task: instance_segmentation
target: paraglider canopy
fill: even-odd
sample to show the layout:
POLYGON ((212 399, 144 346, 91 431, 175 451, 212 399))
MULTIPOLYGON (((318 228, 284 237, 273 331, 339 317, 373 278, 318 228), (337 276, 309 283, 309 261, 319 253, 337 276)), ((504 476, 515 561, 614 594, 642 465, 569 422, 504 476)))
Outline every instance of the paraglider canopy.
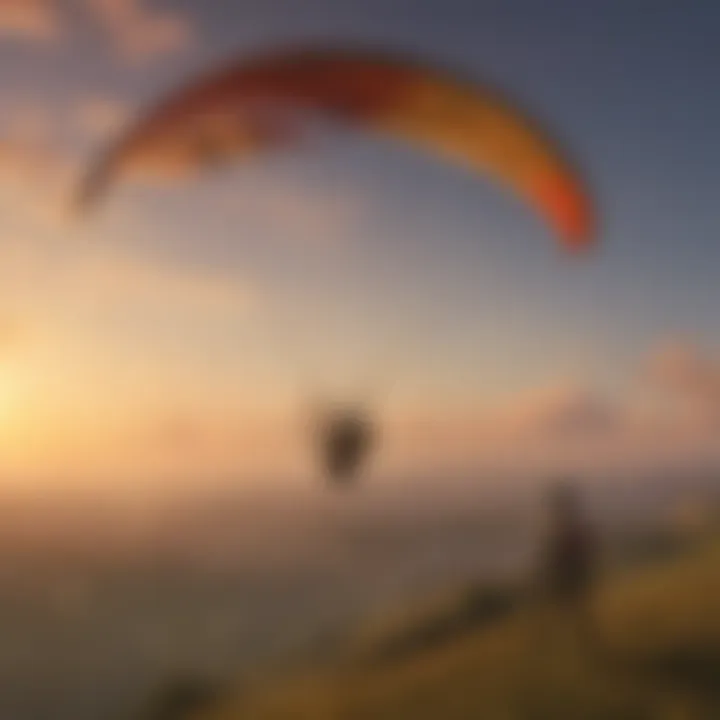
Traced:
POLYGON ((291 144, 301 137, 303 124, 311 114, 373 132, 387 134, 496 179, 540 212, 565 248, 575 250, 588 247, 594 239, 595 227, 592 203, 578 172, 559 143, 531 117, 488 86, 438 67, 396 54, 377 51, 320 47, 281 49, 229 64, 179 89, 142 116, 93 163, 76 195, 79 208, 88 208, 101 199, 119 176, 148 167, 175 173, 193 171, 291 144))

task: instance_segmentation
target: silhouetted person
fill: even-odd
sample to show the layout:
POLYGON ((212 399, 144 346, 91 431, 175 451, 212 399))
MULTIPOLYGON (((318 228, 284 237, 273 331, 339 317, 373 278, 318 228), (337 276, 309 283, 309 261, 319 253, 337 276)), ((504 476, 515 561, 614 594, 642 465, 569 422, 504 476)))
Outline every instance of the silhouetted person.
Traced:
POLYGON ((544 589, 552 610, 561 613, 560 622, 572 623, 585 641, 589 642, 595 639, 594 625, 592 615, 592 604, 597 568, 597 550, 595 533, 584 514, 578 492, 570 483, 561 483, 552 488, 549 498, 549 533, 544 551, 543 570, 544 589))
POLYGON ((352 480, 359 471, 370 449, 372 442, 372 427, 370 421, 359 412, 345 410, 334 413, 329 417, 324 427, 321 438, 325 469, 332 480, 341 482, 352 480))

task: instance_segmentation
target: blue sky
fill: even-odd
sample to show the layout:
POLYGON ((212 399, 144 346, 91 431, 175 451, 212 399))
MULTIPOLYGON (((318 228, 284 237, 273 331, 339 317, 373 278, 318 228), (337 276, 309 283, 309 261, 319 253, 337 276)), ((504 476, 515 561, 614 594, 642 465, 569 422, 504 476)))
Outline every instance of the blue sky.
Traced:
POLYGON ((524 206, 481 178, 389 142, 339 131, 316 137, 299 153, 238 167, 220 178, 144 193, 121 190, 90 228, 40 231, 0 196, 6 234, 19 225, 43 253, 61 253, 66 270, 83 254, 82 243, 93 237, 110 253, 169 274, 240 289, 255 299, 247 323, 230 313, 166 308, 154 315, 115 298, 120 309, 91 315, 24 291, 26 304, 56 328, 68 325, 67 343, 87 348, 94 364, 147 361, 161 379, 175 373, 203 393, 222 398, 228 384, 254 391, 267 385, 289 392, 306 365, 320 383, 348 369, 351 377, 367 375, 376 364, 400 368, 408 393, 490 402, 536 388, 571 382, 609 393, 634 393, 639 366, 667 342, 679 341, 712 353, 720 342, 717 225, 720 178, 720 97, 717 92, 719 8, 710 2, 532 1, 321 0, 232 2, 222 0, 49 2, 40 2, 56 32, 20 31, 0 20, 0 107, 10 116, 28 108, 45 117, 53 150, 81 165, 107 138, 72 124, 78 108, 99 101, 135 111, 172 86, 228 57, 291 41, 373 44, 415 52, 485 78, 509 91, 561 135, 587 172, 601 212, 601 245, 592 257, 570 260, 555 251, 548 231, 524 206), (137 42, 150 24, 174 22, 168 43, 137 42))

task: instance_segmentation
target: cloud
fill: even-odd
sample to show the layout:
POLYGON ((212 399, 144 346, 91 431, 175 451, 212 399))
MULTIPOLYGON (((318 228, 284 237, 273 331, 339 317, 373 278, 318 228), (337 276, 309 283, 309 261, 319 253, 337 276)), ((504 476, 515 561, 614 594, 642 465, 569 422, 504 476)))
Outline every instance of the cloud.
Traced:
POLYGON ((534 392, 516 401, 500 413, 501 425, 507 427, 512 433, 553 438, 574 438, 604 435, 619 428, 622 422, 622 412, 607 399, 591 389, 575 385, 561 385, 534 392))
POLYGON ((345 245, 350 237, 360 235, 369 216, 367 199, 342 186, 328 187, 304 185, 300 182, 276 182, 264 186, 257 182, 245 192, 236 192, 219 200, 221 213, 227 213, 230 222, 242 220, 244 226, 255 228, 264 237, 280 239, 285 242, 328 249, 345 245))
POLYGON ((5 186, 12 184, 14 185, 32 183, 42 178, 44 165, 43 158, 32 149, 2 139, 0 143, 0 183, 5 186))
POLYGON ((9 36, 33 41, 46 42, 54 39, 61 33, 61 24, 55 0, 0 0, 0 36, 9 36))
POLYGON ((109 98, 91 97, 79 103, 73 113, 75 126, 86 135, 93 139, 103 139, 116 133, 126 124, 132 112, 126 103, 109 98))
POLYGON ((400 418, 392 432, 405 442, 398 447, 408 459, 421 455, 424 459, 420 466, 459 467, 464 471, 510 472, 536 475, 546 472, 621 473, 714 471, 720 467, 720 451, 717 447, 717 431, 720 420, 720 359, 690 344, 673 343, 648 356, 642 373, 621 397, 612 396, 598 389, 592 382, 576 383, 562 381, 545 388, 530 389, 489 408, 478 403, 465 410, 436 407, 427 412, 400 418))
POLYGON ((5 295, 14 297, 38 310, 47 322, 74 336, 79 333, 89 341, 95 343, 98 351, 119 345, 124 350, 131 350, 137 343, 164 346, 167 340, 177 337, 178 341, 189 342, 189 337, 197 337, 226 328, 232 329, 253 318, 260 305, 260 297, 255 285, 247 280, 162 261, 125 249, 120 245, 77 243, 68 237, 58 244, 52 235, 44 240, 22 242, 20 238, 14 245, 3 249, 1 275, 5 295))
POLYGON ((52 149, 46 113, 40 107, 23 107, 7 114, 0 128, 0 182, 5 186, 35 186, 46 185, 50 175, 55 175, 56 156, 52 149))
MULTIPOLYGON (((150 0, 72 0, 80 3, 98 23, 109 37, 114 51, 125 61, 135 64, 142 63, 179 52, 191 45, 195 36, 195 29, 190 19, 180 12, 149 8, 150 0)), ((49 42, 61 36, 67 23, 66 14, 72 3, 68 0, 0 0, 0 36, 13 37, 36 42, 49 42)))
POLYGON ((196 409, 155 415, 149 414, 149 423, 140 428, 138 443, 150 457, 185 472, 192 468, 207 475, 209 470, 219 473, 250 470, 254 468, 267 471, 271 466, 274 471, 296 472, 303 464, 301 445, 306 438, 288 421, 287 413, 277 413, 261 407, 225 410, 225 411, 196 409))
POLYGON ((687 407, 697 418, 705 421, 720 422, 720 359, 713 356, 699 347, 684 343, 675 342, 664 346, 652 355, 647 365, 647 374, 651 382, 661 391, 687 407))
POLYGON ((53 123, 51 113, 39 106, 27 106, 8 111, 0 124, 0 192, 6 201, 6 218, 22 219, 35 226, 42 225, 57 227, 65 223, 68 195, 76 174, 76 162, 70 155, 62 151, 55 135, 58 123, 53 123))
POLYGON ((132 63, 141 63, 178 52, 187 48, 194 40, 195 31, 192 22, 184 15, 177 12, 154 10, 149 8, 144 0, 84 0, 87 7, 110 37, 116 52, 125 60, 132 63))
POLYGON ((248 288, 247 284, 197 272, 189 268, 165 266, 156 262, 145 261, 131 255, 117 252, 109 252, 102 255, 95 255, 78 264, 79 280, 93 297, 104 304, 119 307, 133 306, 137 308, 145 308, 146 313, 158 312, 185 315, 192 311, 216 315, 246 316, 254 307, 257 299, 256 293, 248 288))
POLYGON ((412 458, 425 458, 429 464, 440 463, 460 464, 465 468, 497 464, 512 468, 540 467, 548 458, 566 459, 592 453, 620 442, 631 432, 631 413, 629 408, 617 405, 610 398, 588 386, 566 382, 560 382, 549 387, 526 390, 493 406, 484 405, 478 401, 471 401, 467 407, 419 407, 407 409, 392 419, 390 433, 396 454, 412 458))

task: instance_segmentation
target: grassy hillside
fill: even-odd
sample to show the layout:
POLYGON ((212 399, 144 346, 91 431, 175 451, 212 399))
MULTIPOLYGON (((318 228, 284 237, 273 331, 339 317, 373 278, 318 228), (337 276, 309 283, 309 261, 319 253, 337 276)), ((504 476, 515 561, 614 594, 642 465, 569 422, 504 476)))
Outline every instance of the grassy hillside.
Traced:
MULTIPOLYGON (((495 614, 489 623, 445 623, 446 633, 441 642, 419 643, 394 656, 368 654, 364 636, 362 659, 353 658, 326 670, 318 669, 247 687, 236 698, 224 697, 218 707, 188 715, 193 720, 305 720, 403 720, 488 718, 494 720, 713 720, 720 718, 720 547, 716 546, 622 575, 603 587, 597 606, 602 640, 594 651, 579 644, 563 619, 544 621, 538 609, 526 606, 495 614)), ((384 641, 375 634, 372 641, 382 646, 384 641)), ((416 619, 421 630, 429 621, 416 619)))

